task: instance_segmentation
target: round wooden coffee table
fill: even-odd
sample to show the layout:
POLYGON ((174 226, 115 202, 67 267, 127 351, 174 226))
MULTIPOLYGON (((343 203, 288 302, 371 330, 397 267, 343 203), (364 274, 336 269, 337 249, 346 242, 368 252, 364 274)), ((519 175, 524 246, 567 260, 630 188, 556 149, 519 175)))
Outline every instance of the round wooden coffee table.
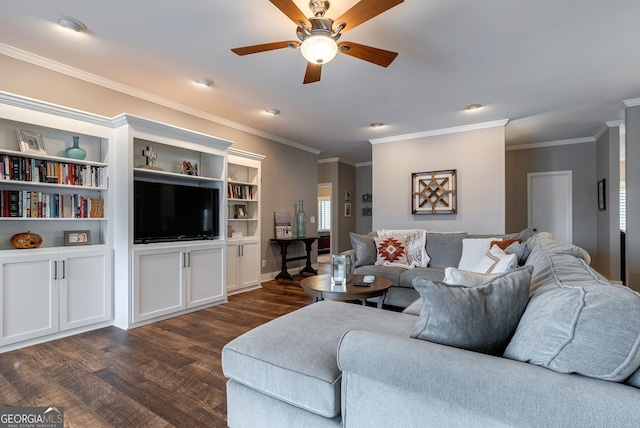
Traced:
POLYGON ((393 283, 389 280, 381 277, 376 277, 373 283, 367 286, 357 286, 352 284, 355 282, 362 282, 364 275, 357 274, 353 274, 350 282, 345 284, 332 285, 331 274, 325 274, 323 275, 313 276, 307 277, 301 280, 300 284, 307 293, 315 297, 315 301, 326 299, 339 300, 362 300, 362 305, 366 304, 365 299, 381 296, 378 300, 377 307, 382 309, 382 304, 387 291, 393 283))

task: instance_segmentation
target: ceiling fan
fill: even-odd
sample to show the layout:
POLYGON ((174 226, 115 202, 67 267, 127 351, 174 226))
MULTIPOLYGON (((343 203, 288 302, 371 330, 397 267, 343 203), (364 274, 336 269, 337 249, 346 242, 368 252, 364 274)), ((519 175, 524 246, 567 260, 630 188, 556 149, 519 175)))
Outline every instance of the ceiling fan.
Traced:
POLYGON ((399 4, 405 0, 361 0, 337 19, 332 19, 325 16, 330 6, 330 1, 310 0, 309 5, 313 16, 307 18, 292 0, 268 0, 273 4, 297 25, 297 35, 300 41, 283 41, 249 46, 231 49, 235 53, 240 56, 284 48, 300 48, 302 54, 308 62, 303 83, 306 84, 320 81, 322 65, 330 61, 339 52, 385 67, 389 66, 397 56, 397 53, 352 42, 337 42, 343 32, 350 30, 399 4))

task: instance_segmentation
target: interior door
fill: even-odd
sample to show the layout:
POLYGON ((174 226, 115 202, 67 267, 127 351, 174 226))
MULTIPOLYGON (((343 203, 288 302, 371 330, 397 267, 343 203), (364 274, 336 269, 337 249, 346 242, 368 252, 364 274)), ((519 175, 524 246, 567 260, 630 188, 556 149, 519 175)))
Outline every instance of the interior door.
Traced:
POLYGON ((528 225, 539 231, 546 231, 554 234, 558 240, 567 243, 572 243, 572 171, 553 171, 549 172, 530 173, 527 175, 528 203, 528 225))

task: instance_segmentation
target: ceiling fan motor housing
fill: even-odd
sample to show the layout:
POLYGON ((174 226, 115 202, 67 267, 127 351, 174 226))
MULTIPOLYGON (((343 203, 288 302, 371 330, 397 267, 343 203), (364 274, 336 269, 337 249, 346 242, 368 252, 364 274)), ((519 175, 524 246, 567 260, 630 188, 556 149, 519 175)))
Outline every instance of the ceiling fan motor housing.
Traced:
POLYGON ((321 1, 311 0, 309 3, 309 7, 311 10, 314 17, 323 17, 330 6, 330 2, 328 1, 321 1))

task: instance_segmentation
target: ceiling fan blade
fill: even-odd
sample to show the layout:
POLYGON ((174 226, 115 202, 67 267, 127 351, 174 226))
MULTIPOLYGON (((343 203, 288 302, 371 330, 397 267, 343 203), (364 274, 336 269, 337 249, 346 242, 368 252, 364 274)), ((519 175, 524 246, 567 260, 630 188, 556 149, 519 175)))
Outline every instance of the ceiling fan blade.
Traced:
POLYGON ((299 45, 299 41, 280 41, 282 42, 277 42, 255 45, 236 48, 231 49, 231 51, 241 56, 245 55, 286 48, 299 45))
POLYGON ((308 24, 308 19, 305 15, 296 5, 292 0, 268 0, 297 25, 301 25, 299 23, 300 20, 308 24))
POLYGON ((366 61, 370 62, 383 67, 388 67, 394 60, 397 57, 398 53, 351 42, 343 42, 338 44, 339 52, 366 61))
POLYGON ((306 71, 304 78, 303 84, 313 83, 319 81, 320 81, 321 75, 322 65, 313 63, 307 62, 307 66, 306 71))
POLYGON ((403 2, 405 0, 361 0, 351 8, 338 18, 333 21, 337 23, 343 22, 346 23, 346 27, 342 31, 343 33, 352 29, 365 22, 386 11, 403 2))

